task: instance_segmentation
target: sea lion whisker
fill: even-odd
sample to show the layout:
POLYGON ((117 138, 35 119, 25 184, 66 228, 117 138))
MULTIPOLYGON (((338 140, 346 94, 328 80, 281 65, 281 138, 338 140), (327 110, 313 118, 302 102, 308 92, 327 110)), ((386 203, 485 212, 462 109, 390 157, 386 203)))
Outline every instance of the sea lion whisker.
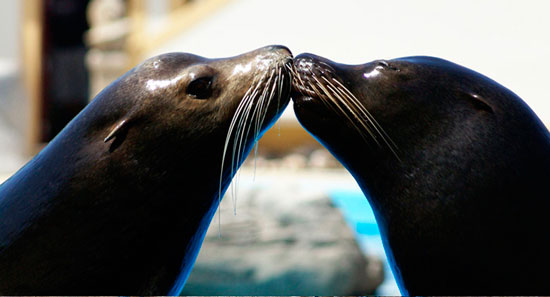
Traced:
MULTIPOLYGON (((325 100, 332 110, 333 110, 337 113, 342 114, 348 121, 359 133, 363 139, 368 140, 368 137, 364 135, 363 130, 358 126, 346 110, 350 111, 355 118, 357 118, 357 115, 353 113, 348 103, 344 100, 339 100, 333 97, 331 92, 317 79, 315 75, 312 75, 312 77, 316 82, 316 84, 322 89, 322 93, 320 90, 316 90, 316 92, 320 98, 326 98, 325 100), (342 103, 346 107, 345 111, 342 107, 342 103)), ((372 136, 372 134, 369 128, 365 126, 365 130, 372 136)))
POLYGON ((259 102, 256 107, 256 121, 254 137, 257 138, 259 135, 261 128, 262 123, 263 121, 262 110, 264 110, 264 106, 267 106, 269 99, 271 95, 270 88, 276 70, 272 70, 272 71, 269 78, 264 87, 261 98, 259 102))
MULTIPOLYGON (((306 88, 306 84, 302 78, 302 76, 297 73, 293 71, 293 73, 295 73, 294 77, 297 78, 300 84, 304 89, 306 88)), ((307 96, 308 95, 304 93, 302 89, 300 89, 300 93, 302 93, 302 94, 307 96)))
MULTIPOLYGON (((249 101, 250 96, 250 92, 253 88, 253 85, 251 85, 240 102, 233 117, 229 127, 224 146, 222 157, 220 176, 219 188, 218 199, 218 220, 219 228, 221 228, 221 217, 220 208, 222 196, 221 194, 223 178, 223 167, 224 165, 228 147, 229 147, 229 143, 237 122, 240 119, 247 101, 249 101)), ((232 161, 231 170, 232 177, 234 173, 234 164, 232 161)), ((233 181, 231 184, 231 191, 233 191, 233 181)))
POLYGON ((242 145, 243 139, 246 139, 250 133, 252 126, 255 125, 255 130, 253 135, 255 151, 257 149, 257 145, 256 140, 258 127, 256 126, 258 121, 258 111, 260 107, 263 100, 264 95, 265 91, 265 85, 261 92, 256 92, 255 94, 260 96, 260 99, 256 100, 256 106, 252 101, 247 110, 247 114, 246 118, 242 121, 241 125, 243 132, 239 144, 237 159, 237 164, 239 163, 242 157, 243 149, 242 145), (250 121, 247 120, 250 118, 250 121))
MULTIPOLYGON (((350 106, 346 99, 339 94, 336 90, 335 86, 329 83, 326 87, 330 90, 329 95, 337 97, 338 98, 332 99, 336 102, 342 103, 347 107, 349 112, 350 112, 376 143, 380 146, 380 144, 371 128, 369 128, 368 122, 365 122, 363 118, 359 115, 354 105, 350 106)), ((362 136, 365 140, 367 139, 365 135, 363 130, 358 126, 354 125, 358 131, 362 136)))
MULTIPOLYGON (((284 75, 282 71, 283 71, 283 67, 279 67, 278 70, 278 76, 277 85, 278 89, 277 98, 277 110, 279 110, 280 102, 280 98, 281 100, 283 90, 282 86, 283 86, 284 75)), ((277 122, 278 134, 280 137, 280 122, 278 119, 277 122)))
MULTIPOLYGON (((278 68, 277 71, 274 71, 274 78, 271 82, 271 85, 266 88, 270 89, 266 104, 262 110, 262 117, 260 123, 260 129, 263 124, 267 115, 268 111, 267 107, 276 96, 277 98, 277 105, 281 104, 280 103, 280 97, 282 93, 282 89, 280 87, 279 89, 280 83, 280 79, 281 75, 280 68, 278 68)), ((255 135, 258 137, 259 135, 260 134, 255 135)))
MULTIPOLYGON (((243 133, 244 128, 245 130, 247 120, 249 116, 250 111, 250 107, 253 103, 254 96, 250 96, 244 103, 244 107, 243 112, 240 117, 236 128, 235 137, 233 145, 233 149, 232 162, 231 168, 232 172, 236 172, 239 165, 243 148, 243 142, 246 137, 247 133, 243 133)), ((236 198, 238 191, 238 186, 240 178, 240 174, 237 172, 235 177, 231 184, 232 201, 234 206, 234 212, 236 212, 236 198)))
POLYGON ((376 138, 376 135, 383 139, 386 144, 388 142, 384 139, 384 135, 380 131, 376 124, 371 119, 370 115, 360 103, 358 103, 356 99, 350 96, 344 92, 337 86, 331 83, 327 78, 323 76, 323 78, 327 84, 327 88, 329 85, 334 96, 338 96, 339 99, 346 102, 350 104, 349 106, 350 110, 379 146, 381 145, 376 138), (367 126, 371 126, 376 132, 373 131, 367 126), (362 118, 359 114, 363 114, 362 118))
MULTIPOLYGON (((258 147, 258 139, 270 105, 273 99, 276 94, 279 70, 273 69, 269 75, 269 78, 265 81, 267 74, 263 77, 261 90, 257 86, 254 90, 252 98, 259 98, 257 101, 250 100, 241 119, 237 128, 239 132, 237 137, 234 151, 236 152, 236 159, 235 164, 240 164, 243 157, 244 150, 243 141, 248 138, 254 125, 254 132, 253 136, 255 156, 255 167, 258 147)), ((236 199, 238 189, 236 184, 233 191, 234 214, 236 214, 236 199)), ((238 172, 234 184, 239 182, 240 175, 238 172)), ((280 101, 282 94, 277 98, 280 101)))
POLYGON ((363 112, 364 112, 366 117, 371 121, 372 121, 372 124, 380 128, 383 133, 387 136, 386 132, 385 132, 372 115, 359 101, 352 92, 348 90, 348 88, 343 85, 340 81, 332 77, 332 81, 336 83, 339 86, 339 90, 347 94, 348 98, 349 98, 354 101, 355 104, 360 107, 363 112))
MULTIPOLYGON (((323 92, 316 90, 316 92, 318 92, 319 97, 323 97, 322 93, 323 94, 328 97, 334 106, 338 109, 340 114, 344 115, 360 134, 364 139, 365 137, 361 129, 350 116, 342 107, 342 105, 337 103, 346 103, 342 101, 329 96, 331 92, 319 81, 315 75, 312 75, 312 78, 316 81, 317 85, 321 88, 323 92)), ((344 105, 347 107, 347 110, 350 110, 349 106, 344 105)), ((366 128, 369 132, 371 134, 370 129, 366 128)), ((357 115, 352 113, 357 119, 357 115)), ((312 87, 315 85, 311 85, 312 87)), ((375 138, 373 139, 377 141, 375 138)))
MULTIPOLYGON (((246 107, 251 100, 255 97, 255 93, 257 90, 263 79, 263 77, 261 77, 251 85, 239 103, 236 110, 229 127, 224 146, 222 157, 220 176, 219 190, 218 197, 220 203, 222 198, 221 191, 223 179, 223 170, 231 136, 233 135, 234 139, 233 151, 232 153, 231 176, 235 175, 234 174, 235 168, 235 142, 238 138, 237 131, 234 130, 240 124, 236 124, 241 121, 242 115, 244 111, 246 114, 246 107)), ((234 190, 234 186, 232 181, 231 186, 231 192, 235 191, 234 190)))
MULTIPOLYGON (((369 111, 362 105, 352 92, 349 91, 341 82, 334 78, 332 78, 332 81, 336 83, 338 85, 337 88, 340 92, 348 98, 353 104, 357 106, 357 107, 371 123, 372 125, 376 127, 381 128, 380 126, 369 111)), ((327 80, 327 83, 330 83, 326 78, 324 79, 327 80)))
MULTIPOLYGON (((372 116, 364 106, 358 102, 358 101, 351 93, 343 91, 342 88, 343 87, 341 84, 335 85, 323 75, 323 79, 328 85, 332 86, 334 92, 340 95, 341 100, 346 100, 353 105, 358 112, 360 112, 373 128, 377 130, 378 134, 381 134, 377 127, 377 124, 372 116)), ((360 121, 364 119, 360 117, 360 121)), ((379 135, 382 137, 384 135, 379 135)))
MULTIPOLYGON (((248 90, 238 106, 232 122, 233 125, 229 129, 226 141, 226 146, 229 146, 229 140, 233 133, 233 146, 231 162, 231 175, 234 176, 240 163, 242 152, 244 148, 242 144, 248 135, 249 132, 243 133, 246 128, 245 124, 250 116, 250 111, 255 97, 257 96, 259 87, 262 85, 266 75, 262 75, 259 79, 256 79, 248 90)), ((231 189, 230 190, 234 207, 234 211, 236 214, 236 198, 238 191, 238 186, 240 175, 236 174, 230 185, 231 189)), ((227 148, 224 148, 224 156, 222 159, 222 175, 223 173, 223 165, 225 161, 225 156, 227 152, 227 148)))
POLYGON ((252 112, 251 120, 252 120, 251 124, 248 128, 254 127, 254 139, 256 136, 256 134, 259 128, 258 126, 259 118, 258 114, 265 99, 266 93, 267 92, 266 85, 270 83, 271 81, 271 76, 270 76, 262 87, 262 88, 258 93, 259 98, 257 100, 252 112))
MULTIPOLYGON (((253 104, 253 99, 257 97, 259 93, 259 89, 262 85, 265 79, 266 75, 265 75, 260 78, 256 84, 252 93, 246 102, 242 102, 246 106, 245 110, 245 114, 241 119, 239 122, 238 128, 237 128, 239 132, 238 132, 241 137, 237 137, 236 136, 235 141, 241 141, 242 143, 242 138, 244 134, 249 135, 250 126, 249 124, 248 129, 246 129, 246 133, 241 133, 245 131, 245 124, 248 118, 253 118, 253 114, 252 116, 250 116, 250 112, 252 108, 253 104)), ((234 150, 234 152, 239 152, 235 150, 234 150)))
POLYGON ((267 91, 271 85, 275 83, 275 79, 273 79, 274 75, 276 79, 276 73, 275 68, 271 74, 269 79, 264 87, 264 91, 262 97, 260 101, 257 105, 255 113, 256 113, 256 125, 254 133, 254 167, 253 180, 255 180, 257 155, 259 145, 258 140, 259 135, 261 130, 261 126, 262 126, 265 119, 265 115, 267 114, 267 108, 271 102, 271 98, 268 98, 266 103, 267 91), (261 114, 264 114, 262 117, 261 114), (265 109, 265 113, 264 112, 265 109))
MULTIPOLYGON (((346 96, 363 114, 372 125, 389 148, 396 156, 399 159, 397 152, 398 148, 394 141, 389 136, 368 110, 362 105, 352 92, 349 91, 338 79, 332 78, 331 80, 338 85, 338 89, 341 93, 346 95, 346 96)), ((326 77, 325 80, 329 83, 326 77)))
POLYGON ((291 69, 291 78, 292 84, 294 84, 296 86, 299 93, 305 96, 311 96, 311 94, 309 94, 305 91, 311 88, 305 87, 310 84, 309 83, 309 81, 307 85, 306 83, 302 78, 302 76, 297 73, 295 69, 291 69))
POLYGON ((275 95, 277 98, 277 107, 280 103, 280 98, 282 94, 282 89, 280 88, 281 74, 281 67, 278 67, 276 71, 273 72, 274 78, 271 82, 271 86, 266 87, 272 90, 269 92, 269 96, 265 105, 266 106, 262 106, 262 110, 260 110, 262 117, 260 122, 259 129, 256 134, 255 137, 254 160, 254 170, 253 179, 255 180, 257 160, 257 155, 259 144, 258 140, 260 131, 261 133, 261 128, 265 121, 265 119, 268 113, 268 108, 267 108, 274 99, 275 95))
MULTIPOLYGON (((386 145, 395 156, 399 160, 401 160, 398 153, 398 148, 394 141, 393 141, 381 126, 374 118, 358 101, 355 97, 351 97, 350 99, 353 104, 357 106, 358 110, 362 112, 365 117, 371 124, 386 145)), ((342 91, 339 87, 338 90, 342 91)))
MULTIPOLYGON (((366 119, 374 126, 378 127, 379 125, 374 118, 370 113, 358 100, 351 92, 337 80, 333 79, 333 81, 337 83, 336 89, 344 96, 350 100, 363 114, 366 119)), ((327 83, 333 84, 331 82, 327 80, 327 83)))
MULTIPOLYGON (((254 104, 254 100, 258 94, 258 88, 263 82, 263 77, 258 83, 255 88, 251 96, 244 101, 244 112, 241 116, 237 125, 233 147, 232 165, 231 166, 233 174, 241 162, 242 156, 244 149, 243 143, 249 135, 250 129, 252 122, 253 115, 250 114, 252 107, 254 104), (250 118, 250 123, 248 124, 250 118)), ((236 195, 237 197, 239 176, 238 175, 231 185, 232 198, 235 202, 236 195)))
MULTIPOLYGON (((250 113, 254 100, 257 96, 257 92, 253 92, 252 94, 244 103, 245 108, 239 119, 236 130, 233 146, 232 164, 231 167, 232 172, 235 172, 237 168, 241 162, 242 156, 244 149, 243 143, 247 138, 249 134, 250 124, 245 124, 252 118, 250 113)), ((236 173, 236 176, 231 184, 232 199, 234 207, 234 214, 236 214, 236 199, 238 191, 238 186, 240 178, 240 174, 236 173)))
POLYGON ((234 128, 237 121, 242 111, 243 102, 244 102, 246 97, 244 97, 239 104, 234 115, 230 124, 226 138, 222 155, 221 168, 220 178, 219 193, 219 197, 221 200, 221 190, 223 175, 223 167, 225 162, 225 158, 227 153, 228 145, 229 147, 229 142, 233 133, 234 128))
MULTIPOLYGON (((243 144, 250 134, 251 128, 255 123, 256 125, 254 135, 254 139, 255 143, 259 134, 258 120, 259 110, 264 105, 266 89, 272 79, 274 71, 272 71, 267 82, 264 83, 267 73, 261 78, 252 93, 251 99, 247 100, 247 105, 245 111, 238 124, 234 145, 232 163, 232 171, 240 164, 242 159, 245 148, 243 144), (254 100, 252 100, 258 96, 260 96, 260 100, 256 100, 256 104, 254 108, 254 100), (260 91, 260 87, 263 89, 260 91)), ((240 176, 238 173, 232 184, 232 198, 234 205, 234 212, 236 215, 236 199, 238 191, 238 184, 240 176)))
MULTIPOLYGON (((270 105, 269 104, 273 99, 275 95, 276 87, 276 79, 273 79, 272 82, 271 86, 266 87, 269 89, 270 89, 269 96, 268 94, 266 105, 264 106, 262 106, 262 117, 260 123, 260 129, 262 124, 265 122, 265 118, 267 114, 268 110, 266 107, 270 105)), ((261 131, 257 131, 258 133, 256 136, 259 136, 259 133, 261 131)), ((272 73, 275 75, 276 72, 272 73)))
MULTIPOLYGON (((356 130, 359 131, 360 135, 366 140, 365 136, 362 134, 362 130, 358 127, 348 113, 344 111, 340 105, 337 100, 328 96, 319 90, 314 84, 310 84, 310 86, 314 91, 317 95, 320 100, 326 106, 335 112, 335 113, 343 115, 348 121, 351 125, 353 125, 356 130)), ((321 87, 320 83, 318 87, 321 87)))
POLYGON ((353 103, 364 115, 381 137, 382 139, 395 156, 397 158, 400 160, 398 153, 399 150, 396 144, 372 115, 360 102, 355 96, 355 95, 348 90, 341 82, 334 78, 331 80, 339 85, 338 90, 343 93, 347 94, 347 96, 353 103))
MULTIPOLYGON (((315 85, 310 82, 308 82, 308 84, 309 88, 313 90, 313 93, 315 93, 322 103, 336 113, 340 113, 342 112, 339 108, 335 103, 331 102, 330 98, 326 97, 315 85)), ((343 115, 347 117, 346 113, 343 115)), ((306 88, 305 84, 303 88, 306 88)), ((307 96, 309 95, 307 94, 303 94, 307 96)))
POLYGON ((277 97, 277 107, 279 107, 280 103, 280 98, 282 95, 282 82, 283 76, 282 71, 282 67, 279 67, 278 69, 277 84, 278 88, 277 97))

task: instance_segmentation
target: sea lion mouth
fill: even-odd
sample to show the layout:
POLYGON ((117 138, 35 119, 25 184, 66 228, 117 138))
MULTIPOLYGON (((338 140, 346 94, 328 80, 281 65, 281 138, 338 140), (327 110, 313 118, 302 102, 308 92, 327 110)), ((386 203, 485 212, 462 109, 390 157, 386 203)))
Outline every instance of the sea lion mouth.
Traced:
POLYGON ((327 76, 334 77, 331 74, 332 70, 328 64, 322 65, 315 62, 312 58, 306 57, 302 54, 296 58, 293 65, 289 69, 292 74, 292 91, 291 95, 296 107, 300 108, 303 112, 314 114, 318 117, 325 119, 330 118, 338 118, 337 114, 333 113, 331 108, 327 108, 326 101, 322 98, 326 96, 324 88, 320 86, 320 79, 325 80, 327 76), (328 66, 327 69, 323 69, 324 67, 328 66))
POLYGON ((295 60, 292 68, 290 69, 293 75, 293 91, 308 97, 319 98, 328 93, 331 93, 332 90, 325 88, 331 84, 329 80, 336 80, 333 68, 328 64, 321 61, 316 61, 309 57, 302 55, 298 56, 295 60))

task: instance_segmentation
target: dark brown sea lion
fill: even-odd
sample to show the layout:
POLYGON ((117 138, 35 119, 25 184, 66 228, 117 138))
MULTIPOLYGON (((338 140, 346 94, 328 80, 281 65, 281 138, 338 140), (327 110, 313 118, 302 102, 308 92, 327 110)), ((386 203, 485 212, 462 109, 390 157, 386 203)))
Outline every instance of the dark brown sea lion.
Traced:
POLYGON ((374 209, 386 251, 402 293, 414 295, 441 295, 548 294, 550 290, 549 274, 550 254, 544 243, 550 235, 547 217, 550 210, 550 134, 530 108, 514 93, 485 76, 445 60, 429 57, 409 57, 386 61, 380 60, 360 65, 343 65, 312 54, 303 54, 295 57, 294 110, 301 124, 323 144, 353 175, 374 209))
POLYGON ((179 294, 197 255, 207 228, 218 205, 219 197, 226 189, 235 171, 258 138, 278 117, 289 101, 291 81, 287 69, 292 57, 288 49, 278 46, 269 46, 233 58, 209 59, 185 53, 164 54, 145 61, 108 86, 35 157, 0 187, 0 294, 5 295, 128 295, 179 294))

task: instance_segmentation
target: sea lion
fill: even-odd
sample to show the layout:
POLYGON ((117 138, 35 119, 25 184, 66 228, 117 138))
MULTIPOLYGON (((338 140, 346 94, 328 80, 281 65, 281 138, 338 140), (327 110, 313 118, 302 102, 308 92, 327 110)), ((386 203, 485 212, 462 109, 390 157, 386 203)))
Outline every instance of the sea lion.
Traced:
POLYGON ((312 54, 301 54, 294 59, 294 109, 300 123, 344 165, 355 178, 375 212, 385 249, 402 294, 421 295, 547 294, 550 290, 547 269, 550 265, 550 254, 543 243, 550 234, 546 217, 550 209, 550 134, 531 109, 514 93, 490 79, 469 69, 439 58, 427 57, 409 57, 390 60, 379 60, 360 65, 343 65, 312 54))
POLYGON ((240 164, 255 142, 276 120, 289 101, 291 80, 287 69, 292 57, 289 49, 279 46, 270 46, 231 58, 211 59, 184 53, 164 54, 145 61, 109 85, 36 156, 0 187, 0 294, 5 295, 97 295, 114 294, 137 295, 174 295, 180 292, 194 262, 208 226, 223 194, 240 164))

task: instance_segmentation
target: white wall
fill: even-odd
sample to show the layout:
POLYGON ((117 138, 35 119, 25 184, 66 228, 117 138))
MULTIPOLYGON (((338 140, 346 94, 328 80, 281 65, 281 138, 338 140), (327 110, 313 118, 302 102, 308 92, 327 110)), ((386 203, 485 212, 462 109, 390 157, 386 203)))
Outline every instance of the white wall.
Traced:
POLYGON ((20 22, 22 1, 18 0, 0 0, 0 180, 5 172, 11 173, 20 167, 26 159, 24 155, 24 134, 27 122, 26 105, 26 101, 20 76, 20 40, 21 26, 20 22))
POLYGON ((303 52, 312 52, 342 63, 362 63, 381 58, 392 58, 414 55, 428 55, 441 57, 471 68, 492 78, 512 90, 526 101, 543 120, 546 124, 550 124, 550 97, 547 87, 550 76, 550 1, 482 0, 363 1, 355 0, 322 1, 318 0, 280 0, 276 1, 236 0, 207 20, 197 25, 151 55, 171 51, 185 51, 209 57, 218 57, 234 55, 270 44, 285 44, 296 54, 303 52))
POLYGON ((2 0, 0 3, 0 60, 13 59, 17 57, 20 46, 19 39, 20 29, 20 6, 22 1, 18 0, 2 0))

